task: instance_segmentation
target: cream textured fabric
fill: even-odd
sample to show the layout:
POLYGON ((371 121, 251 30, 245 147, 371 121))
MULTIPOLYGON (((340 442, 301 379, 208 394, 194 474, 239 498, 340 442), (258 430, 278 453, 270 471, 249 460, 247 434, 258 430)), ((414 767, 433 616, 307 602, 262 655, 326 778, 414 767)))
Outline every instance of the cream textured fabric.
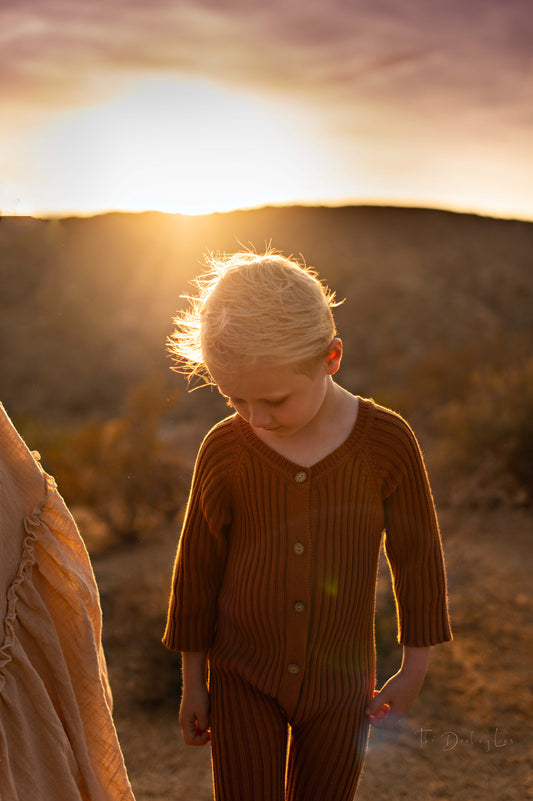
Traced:
POLYGON ((0 632, 0 801, 134 801, 112 717, 112 703, 101 639, 101 614, 98 591, 89 557, 74 521, 50 476, 46 475, 23 442, 0 403, 0 611, 3 623, 0 632))

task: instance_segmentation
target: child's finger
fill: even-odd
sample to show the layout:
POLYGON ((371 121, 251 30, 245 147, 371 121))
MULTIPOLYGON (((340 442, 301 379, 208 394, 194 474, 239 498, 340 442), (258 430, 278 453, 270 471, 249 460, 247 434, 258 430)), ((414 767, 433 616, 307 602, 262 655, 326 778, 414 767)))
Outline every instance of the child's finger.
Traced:
POLYGON ((379 724, 389 720, 391 717, 391 710, 389 704, 383 704, 377 711, 368 715, 369 720, 372 725, 379 725, 379 724))
POLYGON ((390 706, 384 699, 381 693, 375 690, 373 699, 368 704, 365 711, 368 717, 378 716, 381 718, 385 717, 386 713, 390 710, 390 706))
POLYGON ((398 728, 404 718, 395 712, 391 705, 383 700, 386 695, 376 691, 373 698, 369 703, 367 707, 366 712, 369 721, 374 727, 391 730, 398 728))
POLYGON ((207 744, 211 738, 210 731, 208 727, 202 729, 199 725, 197 720, 196 723, 195 740, 194 745, 201 746, 207 744))
POLYGON ((210 725, 210 715, 207 713, 200 713, 196 719, 196 723, 198 731, 205 731, 209 729, 210 725))
POLYGON ((184 740, 187 745, 196 746, 201 746, 206 744, 210 739, 210 732, 208 728, 203 729, 200 727, 196 718, 192 718, 186 720, 181 723, 182 734, 184 740))

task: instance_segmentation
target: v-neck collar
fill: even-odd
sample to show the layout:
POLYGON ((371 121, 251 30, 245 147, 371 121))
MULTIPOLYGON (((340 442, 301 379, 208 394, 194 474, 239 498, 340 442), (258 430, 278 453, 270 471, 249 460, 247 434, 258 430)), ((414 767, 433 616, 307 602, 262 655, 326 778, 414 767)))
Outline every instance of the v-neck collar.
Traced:
POLYGON ((372 401, 358 397, 358 414, 352 430, 344 441, 328 454, 310 466, 304 466, 292 461, 277 451, 258 437, 249 423, 237 414, 233 418, 238 432, 248 446, 266 459, 277 468, 292 475, 300 471, 305 471, 308 476, 315 477, 335 466, 348 456, 353 456, 354 451, 361 448, 365 439, 373 413, 374 405, 372 401))

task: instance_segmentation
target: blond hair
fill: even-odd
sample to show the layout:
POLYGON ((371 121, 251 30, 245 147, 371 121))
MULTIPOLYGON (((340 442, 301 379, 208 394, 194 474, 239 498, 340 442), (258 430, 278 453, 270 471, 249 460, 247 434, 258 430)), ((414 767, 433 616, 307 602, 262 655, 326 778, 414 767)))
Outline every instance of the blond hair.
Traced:
POLYGON ((335 294, 322 284, 314 270, 274 251, 270 250, 261 255, 249 251, 218 257, 209 256, 206 261, 207 271, 195 281, 197 293, 194 297, 186 296, 190 306, 174 318, 176 329, 168 341, 168 348, 175 361, 174 369, 207 384, 214 384, 207 365, 226 373, 249 369, 264 361, 293 366, 300 372, 312 370, 319 359, 327 355, 329 345, 336 332, 332 310, 336 305, 335 294))

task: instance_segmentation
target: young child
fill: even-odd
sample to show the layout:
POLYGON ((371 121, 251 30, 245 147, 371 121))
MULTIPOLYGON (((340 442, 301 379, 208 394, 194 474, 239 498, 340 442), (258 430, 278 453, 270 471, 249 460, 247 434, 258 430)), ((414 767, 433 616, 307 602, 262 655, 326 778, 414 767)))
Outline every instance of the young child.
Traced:
POLYGON ((236 412, 210 430, 199 450, 174 572, 164 645, 182 652, 183 680, 180 724, 186 744, 203 745, 211 740, 216 801, 352 801, 362 769, 370 724, 390 728, 407 715, 423 683, 430 646, 450 639, 444 566, 434 505, 420 450, 412 431, 399 415, 342 389, 334 380, 344 350, 333 321, 334 296, 309 269, 274 253, 240 253, 211 263, 212 271, 199 280, 199 296, 191 300, 192 307, 178 318, 171 346, 179 368, 216 386, 236 412), (378 558, 384 529, 386 553, 393 573, 403 660, 400 670, 375 694, 374 606, 378 558))

